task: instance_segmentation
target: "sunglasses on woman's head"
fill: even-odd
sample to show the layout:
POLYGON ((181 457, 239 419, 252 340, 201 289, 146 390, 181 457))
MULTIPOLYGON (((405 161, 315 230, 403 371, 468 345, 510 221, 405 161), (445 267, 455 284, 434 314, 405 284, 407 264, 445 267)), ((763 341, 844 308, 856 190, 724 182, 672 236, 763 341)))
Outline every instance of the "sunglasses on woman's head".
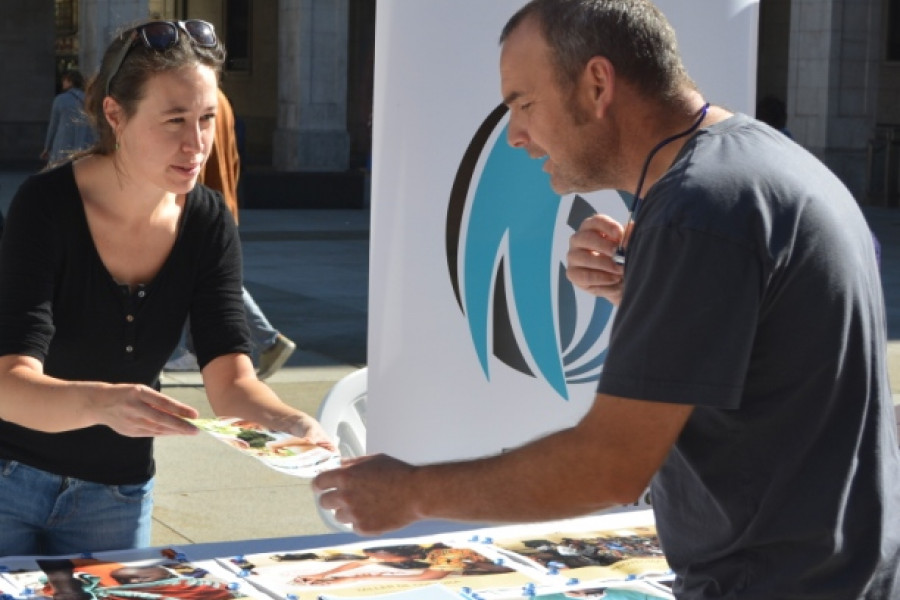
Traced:
POLYGON ((218 42, 213 25, 207 21, 192 19, 184 21, 152 21, 128 31, 129 39, 121 48, 113 63, 114 67, 110 70, 110 74, 106 82, 106 96, 110 95, 110 86, 112 81, 117 74, 129 52, 140 39, 146 48, 161 52, 173 47, 179 40, 180 31, 186 32, 194 45, 202 47, 215 47, 218 42))

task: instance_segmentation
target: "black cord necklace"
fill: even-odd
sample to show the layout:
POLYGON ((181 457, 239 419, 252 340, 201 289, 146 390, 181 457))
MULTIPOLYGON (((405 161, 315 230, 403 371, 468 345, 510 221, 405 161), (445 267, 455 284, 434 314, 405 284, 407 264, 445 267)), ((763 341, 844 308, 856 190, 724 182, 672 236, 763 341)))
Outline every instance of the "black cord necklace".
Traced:
MULTIPOLYGON (((630 225, 632 225, 637 215, 642 199, 640 195, 649 166, 656 153, 666 145, 678 139, 689 135, 695 131, 706 117, 710 104, 707 102, 701 109, 699 118, 687 129, 679 133, 664 139, 655 146, 648 154, 644 162, 639 178, 632 205, 632 209, 625 227, 625 232, 627 232, 630 225)), ((623 239, 612 258, 614 262, 621 265, 625 265, 626 253, 623 239)))

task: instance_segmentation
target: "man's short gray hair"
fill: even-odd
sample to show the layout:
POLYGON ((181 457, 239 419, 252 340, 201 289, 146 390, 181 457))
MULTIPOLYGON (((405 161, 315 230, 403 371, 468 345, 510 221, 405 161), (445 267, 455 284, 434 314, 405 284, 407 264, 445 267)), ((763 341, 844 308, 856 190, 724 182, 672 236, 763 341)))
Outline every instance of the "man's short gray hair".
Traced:
POLYGON ((512 16, 503 29, 500 40, 501 44, 526 19, 535 17, 551 50, 561 86, 565 88, 571 87, 581 75, 587 62, 595 56, 602 56, 609 60, 618 75, 652 98, 664 101, 672 99, 683 86, 695 87, 683 67, 674 31, 663 13, 650 0, 532 0, 512 16))

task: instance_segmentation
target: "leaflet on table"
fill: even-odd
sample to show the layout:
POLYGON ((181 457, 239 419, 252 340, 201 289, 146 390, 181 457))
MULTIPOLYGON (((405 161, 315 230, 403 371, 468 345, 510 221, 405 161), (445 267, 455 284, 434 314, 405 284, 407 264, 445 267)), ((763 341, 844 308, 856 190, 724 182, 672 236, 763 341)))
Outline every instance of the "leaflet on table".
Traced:
MULTIPOLYGON (((653 587, 648 587, 648 582, 625 582, 619 587, 614 589, 609 587, 569 591, 531 597, 528 600, 570 600, 574 598, 593 600, 657 600, 656 591, 653 587)), ((439 584, 433 584, 428 586, 400 592, 367 596, 333 596, 329 594, 320 595, 318 600, 351 600, 355 598, 369 600, 478 600, 486 597, 477 592, 467 593, 456 593, 439 584)))
MULTIPOLYGON (((565 580, 567 589, 587 589, 602 581, 604 587, 618 588, 620 582, 645 580, 649 582, 665 581, 671 578, 671 571, 663 555, 654 526, 637 524, 612 528, 599 521, 590 526, 590 520, 557 522, 552 528, 519 530, 513 527, 494 531, 492 542, 499 553, 524 557, 545 567, 548 574, 565 580)), ((655 586, 658 597, 671 597, 671 591, 655 586)))
MULTIPOLYGON (((434 584, 405 591, 371 596, 365 596, 366 600, 462 600, 460 595, 439 584, 434 584)), ((319 596, 319 600, 348 600, 347 596, 333 596, 329 594, 323 594, 319 596)))
POLYGON ((0 598, 12 598, 16 597, 17 593, 17 589, 9 582, 3 576, 2 572, 0 572, 0 598))
MULTIPOLYGON (((13 597, 25 597, 29 598, 40 597, 38 593, 47 583, 47 577, 37 562, 46 558, 39 556, 7 556, 0 558, 0 593, 7 594, 13 597)), ((114 552, 119 559, 137 560, 151 560, 158 559, 163 556, 162 552, 175 552, 172 550, 155 548, 147 549, 120 551, 114 552)))
POLYGON ((461 596, 491 600, 539 597, 543 595, 574 594, 568 597, 589 597, 584 590, 603 588, 630 588, 649 597, 672 599, 670 590, 660 583, 672 577, 660 550, 654 526, 634 520, 558 521, 552 524, 512 526, 466 533, 445 534, 284 552, 243 555, 224 560, 222 564, 257 587, 280 598, 289 597, 299 600, 316 600, 321 597, 366 598, 418 589, 425 585, 437 583, 461 596))
POLYGON ((539 595, 530 600, 570 600, 574 598, 594 600, 675 600, 670 587, 654 581, 645 580, 618 582, 612 586, 572 589, 562 592, 539 595))
MULTIPOLYGON (((87 557, 55 559, 24 557, 0 559, 0 592, 18 599, 50 598, 59 589, 85 593, 85 597, 205 600, 264 598, 306 600, 364 598, 371 600, 403 600, 426 591, 437 599, 447 592, 463 599, 498 600, 514 598, 600 598, 608 600, 641 600, 673 597, 667 583, 673 579, 659 548, 650 510, 529 525, 519 525, 401 539, 375 540, 329 547, 226 556, 204 561, 191 561, 189 556, 172 548, 106 552, 87 557)), ((240 542, 229 543, 228 552, 240 551, 240 542)))
MULTIPOLYGON (((486 545, 455 540, 442 536, 383 540, 330 547, 273 553, 251 554, 227 559, 222 564, 238 573, 257 588, 266 590, 280 598, 290 597, 299 600, 315 600, 326 594, 336 597, 369 597, 420 589, 424 586, 437 583, 458 595, 462 589, 479 590, 496 587, 506 587, 518 590, 536 582, 527 569, 510 567, 486 545)), ((531 565, 532 574, 539 575, 540 566, 531 565)))
POLYGON ((277 471, 290 475, 303 478, 312 478, 322 471, 335 468, 340 465, 340 454, 309 443, 305 440, 284 432, 271 430, 258 424, 238 418, 201 418, 187 420, 202 430, 239 451, 255 458, 277 471))
POLYGON ((33 558, 27 561, 13 562, 9 570, 0 574, 5 583, 4 592, 17 599, 33 600, 40 598, 69 597, 125 599, 129 598, 203 600, 269 600, 266 595, 238 578, 215 560, 190 562, 186 556, 171 548, 140 551, 129 551, 105 554, 118 556, 118 560, 96 556, 87 557, 33 558))

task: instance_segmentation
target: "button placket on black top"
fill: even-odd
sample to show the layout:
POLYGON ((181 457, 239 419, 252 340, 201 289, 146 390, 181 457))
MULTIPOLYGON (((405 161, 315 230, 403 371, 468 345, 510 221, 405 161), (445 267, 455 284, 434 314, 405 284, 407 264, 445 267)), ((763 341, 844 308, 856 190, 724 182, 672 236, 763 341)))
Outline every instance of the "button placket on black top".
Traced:
POLYGON ((124 352, 126 360, 132 362, 136 360, 136 315, 142 302, 145 298, 147 293, 145 285, 138 285, 132 294, 126 285, 122 287, 123 293, 125 321, 124 336, 124 352))

